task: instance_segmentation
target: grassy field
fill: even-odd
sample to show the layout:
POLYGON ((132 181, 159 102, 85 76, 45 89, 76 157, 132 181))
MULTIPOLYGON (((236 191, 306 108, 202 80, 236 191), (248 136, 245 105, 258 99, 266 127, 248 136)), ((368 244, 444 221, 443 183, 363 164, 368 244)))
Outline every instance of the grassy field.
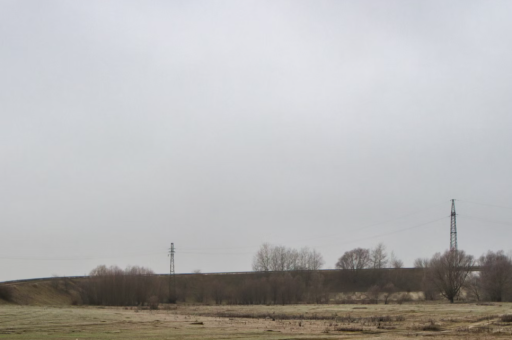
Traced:
POLYGON ((512 316, 509 321, 501 316, 512 314, 512 304, 505 303, 480 305, 476 304, 412 303, 400 305, 301 305, 279 306, 180 306, 154 311, 131 308, 65 307, 0 305, 0 339, 277 339, 406 339, 410 338, 465 339, 507 339, 512 337, 512 316))

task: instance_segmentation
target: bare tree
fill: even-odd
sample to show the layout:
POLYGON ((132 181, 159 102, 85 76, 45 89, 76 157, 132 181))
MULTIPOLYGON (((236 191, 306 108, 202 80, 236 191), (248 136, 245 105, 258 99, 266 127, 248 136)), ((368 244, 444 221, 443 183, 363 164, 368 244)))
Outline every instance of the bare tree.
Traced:
POLYGON ((298 253, 295 264, 294 269, 299 270, 316 270, 321 269, 325 262, 321 254, 315 250, 311 250, 307 247, 303 247, 298 253))
POLYGON ((272 246, 268 243, 264 243, 257 252, 254 257, 253 262, 253 270, 256 271, 271 271, 272 246))
POLYGON ((379 299, 379 296, 381 292, 381 287, 378 285, 372 285, 367 291, 367 295, 370 300, 377 304, 379 299))
POLYGON ((493 301, 501 302, 506 294, 512 291, 512 260, 501 251, 495 252, 490 251, 481 257, 479 262, 481 267, 480 276, 482 288, 485 293, 490 300, 493 301))
POLYGON ((328 294, 326 289, 323 284, 324 278, 320 273, 314 272, 309 283, 308 292, 308 302, 319 303, 323 301, 328 301, 328 294))
POLYGON ((147 302, 149 297, 152 296, 151 293, 154 286, 155 280, 154 273, 151 269, 137 266, 136 266, 126 268, 124 272, 125 278, 126 295, 130 297, 133 303, 137 305, 141 305, 147 302))
POLYGON ((371 250, 371 255, 370 253, 371 260, 371 264, 372 268, 377 269, 386 268, 388 261, 387 257, 386 248, 384 244, 383 243, 379 243, 375 248, 371 250))
POLYGON ((388 282, 387 284, 383 285, 374 285, 369 288, 367 292, 369 298, 375 301, 377 304, 380 297, 384 300, 384 304, 388 304, 390 296, 391 297, 396 291, 397 293, 397 289, 395 286, 392 282, 388 282))
POLYGON ((423 272, 423 276, 421 285, 424 296, 426 300, 436 300, 439 296, 437 289, 429 278, 429 274, 427 270, 430 266, 430 259, 426 258, 417 258, 414 262, 414 267, 420 269, 425 269, 423 272))
POLYGON ((481 299, 482 291, 481 283, 481 279, 479 275, 472 273, 472 275, 471 273, 466 281, 465 289, 466 288, 468 295, 471 298, 478 301, 481 299))
POLYGON ((429 276, 428 272, 425 272, 421 282, 421 288, 423 292, 424 296, 426 300, 438 300, 439 298, 439 292, 438 288, 434 285, 433 281, 429 278, 429 276))
POLYGON ((388 304, 389 299, 397 290, 397 289, 393 283, 390 282, 388 283, 382 287, 381 291, 383 292, 384 303, 387 304, 388 304))
POLYGON ((308 247, 303 248, 299 251, 295 249, 282 246, 275 246, 265 242, 256 253, 253 260, 253 271, 280 271, 303 270, 318 270, 324 265, 324 261, 322 255, 314 250, 310 250, 308 247))
POLYGON ((340 269, 344 269, 356 271, 363 269, 368 268, 371 262, 370 257, 370 252, 368 249, 358 248, 354 249, 346 252, 340 257, 335 265, 336 268, 340 269))
POLYGON ((436 253, 431 260, 427 277, 442 295, 452 303, 453 303, 455 298, 459 296, 461 289, 464 285, 473 268, 474 260, 472 256, 467 254, 461 250, 447 250, 444 254, 436 253))
POLYGON ((398 269, 403 267, 404 265, 403 261, 399 259, 395 256, 394 252, 391 252, 391 256, 390 263, 391 268, 393 268, 398 269))
POLYGON ((283 270, 286 271, 292 270, 296 270, 298 269, 297 262, 298 264, 299 252, 295 249, 289 248, 285 248, 283 262, 284 263, 283 270))
POLYGON ((272 246, 271 263, 271 270, 274 271, 285 271, 287 268, 287 249, 283 246, 274 246, 273 248, 272 246))
POLYGON ((414 262, 414 267, 417 268, 428 268, 430 260, 426 258, 417 258, 414 262))
POLYGON ((195 302, 201 303, 206 302, 207 298, 208 300, 210 286, 208 284, 204 274, 201 274, 200 270, 195 270, 194 273, 192 284, 192 291, 195 302))
POLYGON ((320 253, 315 250, 313 250, 309 252, 308 261, 308 270, 318 270, 322 268, 324 266, 325 262, 321 253, 320 253))
POLYGON ((107 267, 102 265, 92 270, 89 276, 82 284, 82 298, 90 304, 107 305, 142 305, 148 302, 149 297, 158 295, 159 291, 156 278, 152 270, 142 267, 128 267, 125 271, 116 266, 107 267))

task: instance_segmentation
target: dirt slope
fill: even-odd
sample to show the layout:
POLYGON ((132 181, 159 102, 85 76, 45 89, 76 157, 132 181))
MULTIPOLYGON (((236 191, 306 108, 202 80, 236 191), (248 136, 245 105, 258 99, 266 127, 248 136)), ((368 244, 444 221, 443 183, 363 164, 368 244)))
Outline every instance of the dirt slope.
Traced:
POLYGON ((53 278, 46 280, 30 281, 22 282, 4 283, 0 284, 0 304, 38 305, 70 305, 78 303, 80 300, 77 283, 78 279, 60 278, 53 278))

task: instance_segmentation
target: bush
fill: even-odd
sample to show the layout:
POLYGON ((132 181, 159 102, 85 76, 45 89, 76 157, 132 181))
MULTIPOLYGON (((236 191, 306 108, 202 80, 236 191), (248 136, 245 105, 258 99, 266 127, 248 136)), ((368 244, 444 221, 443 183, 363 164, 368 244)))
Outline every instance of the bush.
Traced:
POLYGON ((426 326, 421 327, 421 330, 426 331, 441 331, 441 327, 432 320, 430 320, 429 324, 425 325, 426 326))
POLYGON ((2 299, 8 302, 12 302, 13 294, 13 290, 11 287, 4 285, 0 285, 0 299, 2 299))
POLYGON ((407 293, 401 293, 397 299, 397 303, 401 305, 401 304, 405 302, 409 302, 413 300, 412 299, 411 296, 407 293))
POLYGON ((508 323, 512 322, 512 315, 510 314, 505 314, 507 315, 503 315, 501 316, 501 320, 502 322, 506 322, 508 323))
POLYGON ((157 296, 151 296, 149 299, 149 304, 150 310, 158 310, 159 306, 159 300, 157 296))

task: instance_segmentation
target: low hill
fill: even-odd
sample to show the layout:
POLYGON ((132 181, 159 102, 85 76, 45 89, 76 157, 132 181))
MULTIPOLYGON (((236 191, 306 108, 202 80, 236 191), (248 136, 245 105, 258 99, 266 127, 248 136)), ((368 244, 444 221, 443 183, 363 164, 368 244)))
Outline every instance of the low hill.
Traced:
POLYGON ((79 296, 77 282, 82 279, 68 278, 50 278, 46 279, 29 280, 13 282, 0 283, 0 304, 40 305, 67 305, 76 304, 79 300, 79 296))

